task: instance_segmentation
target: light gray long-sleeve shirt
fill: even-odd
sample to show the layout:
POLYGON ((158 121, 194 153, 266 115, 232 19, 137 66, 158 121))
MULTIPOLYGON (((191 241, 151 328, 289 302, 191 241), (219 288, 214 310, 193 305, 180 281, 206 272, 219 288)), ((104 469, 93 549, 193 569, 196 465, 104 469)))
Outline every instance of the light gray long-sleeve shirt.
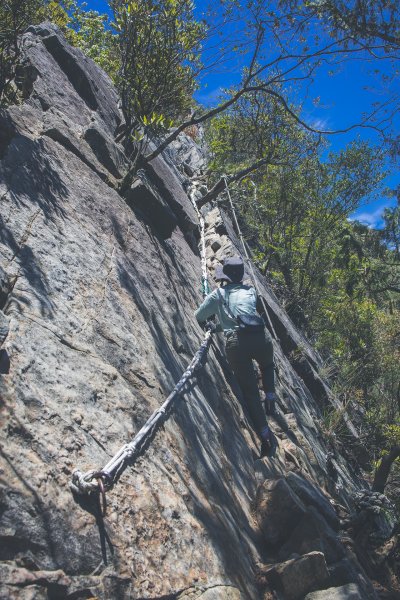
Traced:
POLYGON ((199 323, 204 323, 210 316, 217 315, 222 329, 225 335, 239 328, 237 321, 230 317, 219 294, 223 295, 233 316, 253 315, 257 314, 256 308, 257 300, 257 294, 254 288, 241 284, 229 284, 222 288, 216 289, 208 295, 195 313, 195 315, 199 323))

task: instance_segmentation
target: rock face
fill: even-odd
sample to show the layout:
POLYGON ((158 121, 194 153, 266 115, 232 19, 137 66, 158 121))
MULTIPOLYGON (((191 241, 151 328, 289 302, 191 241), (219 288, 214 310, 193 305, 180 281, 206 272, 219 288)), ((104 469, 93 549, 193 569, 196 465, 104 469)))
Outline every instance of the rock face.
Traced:
POLYGON ((262 531, 267 544, 274 546, 287 540, 296 525, 306 513, 304 505, 292 491, 284 479, 281 478, 276 480, 271 480, 267 479, 258 489, 256 505, 256 511, 261 531, 262 531))
POLYGON ((357 585, 353 584, 348 585, 335 588, 330 588, 323 591, 319 591, 311 593, 306 596, 305 600, 362 600, 363 598, 362 592, 357 585))
MULTIPOLYGON (((222 350, 222 340, 217 337, 202 372, 142 458, 123 473, 117 486, 108 495, 108 514, 103 521, 96 498, 75 499, 68 488, 73 469, 101 468, 124 443, 128 442, 170 392, 204 337, 192 314, 201 300, 201 269, 197 242, 196 215, 186 191, 191 186, 187 177, 204 168, 205 156, 186 136, 163 157, 142 168, 122 197, 118 190, 129 166, 122 147, 115 142, 115 134, 122 121, 117 96, 108 77, 79 51, 71 48, 52 24, 31 27, 23 37, 23 103, 0 113, 0 343, 5 376, 1 376, 0 598, 188 598, 220 600, 261 597, 266 588, 257 577, 261 565, 274 565, 282 590, 295 590, 299 564, 318 562, 320 576, 312 580, 310 566, 304 592, 336 585, 325 563, 347 560, 354 585, 362 570, 353 555, 347 555, 335 532, 339 526, 334 507, 351 508, 351 494, 365 485, 335 448, 336 482, 329 475, 325 459, 329 450, 319 425, 323 405, 334 400, 318 372, 321 365, 319 357, 289 321, 261 274, 258 282, 281 343, 275 342, 280 414, 270 422, 278 440, 275 456, 257 461, 259 446, 222 350), (280 528, 268 539, 270 508, 265 495, 279 491, 293 502, 280 505, 280 528), (307 519, 313 521, 311 544, 300 539, 307 519), (287 518, 292 505, 298 508, 296 523, 287 518), (321 546, 312 545, 322 530, 321 546), (293 552, 304 554, 291 563, 293 552)), ((214 209, 207 213, 207 257, 211 270, 224 254, 241 251, 229 217, 214 209)), ((367 597, 375 597, 366 581, 367 597)))
POLYGON ((329 575, 323 553, 319 552, 311 552, 300 557, 290 560, 272 568, 267 574, 267 577, 282 595, 287 600, 298 600, 302 598, 309 592, 325 585, 329 579, 329 575))

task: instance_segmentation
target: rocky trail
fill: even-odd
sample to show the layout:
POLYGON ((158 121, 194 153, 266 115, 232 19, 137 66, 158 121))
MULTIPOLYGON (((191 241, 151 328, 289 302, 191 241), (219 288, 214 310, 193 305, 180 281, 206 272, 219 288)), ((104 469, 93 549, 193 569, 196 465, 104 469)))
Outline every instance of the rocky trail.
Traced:
MULTIPOLYGON (((360 455, 350 455, 324 430, 323 415, 327 408, 341 408, 324 379, 322 360, 288 318, 263 276, 256 270, 257 282, 278 338, 274 343, 279 414, 270 421, 277 441, 273 456, 258 460, 258 441, 242 405, 240 393, 224 357, 222 338, 214 335, 205 366, 197 372, 169 418, 142 455, 124 470, 115 486, 107 494, 107 517, 101 518, 97 496, 81 497, 70 493, 72 471, 101 468, 121 446, 130 441, 171 392, 205 337, 193 314, 202 297, 198 218, 188 192, 200 199, 204 193, 205 151, 183 133, 169 149, 139 170, 136 178, 123 195, 118 191, 129 166, 123 146, 115 141, 123 120, 116 93, 108 76, 78 50, 70 47, 55 26, 45 24, 29 28, 23 37, 23 61, 19 81, 23 102, 0 112, 0 359, 1 460, 0 465, 0 599, 83 599, 298 600, 350 600, 400 597, 388 591, 395 578, 388 561, 397 542, 383 495, 371 494, 358 465, 364 454, 351 421, 347 420, 348 434, 360 455)), ((207 264, 211 281, 215 266, 226 256, 243 251, 228 209, 216 205, 203 207, 207 264)))

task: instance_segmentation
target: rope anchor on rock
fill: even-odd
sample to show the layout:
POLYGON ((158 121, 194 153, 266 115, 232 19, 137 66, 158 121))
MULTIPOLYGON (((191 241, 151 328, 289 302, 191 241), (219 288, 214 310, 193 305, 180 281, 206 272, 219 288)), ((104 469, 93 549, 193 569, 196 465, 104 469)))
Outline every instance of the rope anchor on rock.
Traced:
POLYGON ((145 424, 130 443, 124 445, 111 459, 102 470, 90 470, 84 473, 77 469, 73 473, 70 487, 73 493, 80 495, 89 494, 93 492, 102 493, 103 503, 103 512, 105 508, 105 492, 112 488, 116 482, 125 465, 139 455, 149 439, 171 412, 174 403, 184 392, 185 386, 195 373, 201 368, 211 342, 212 331, 208 330, 200 347, 187 368, 173 390, 164 402, 149 418, 145 424))

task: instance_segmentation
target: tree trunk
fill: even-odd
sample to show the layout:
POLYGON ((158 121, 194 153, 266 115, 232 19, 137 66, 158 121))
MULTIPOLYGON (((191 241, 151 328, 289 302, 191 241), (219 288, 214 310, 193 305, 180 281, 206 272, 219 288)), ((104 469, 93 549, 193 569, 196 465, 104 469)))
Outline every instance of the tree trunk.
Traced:
POLYGON ((390 449, 389 453, 382 458, 381 462, 376 470, 373 485, 372 490, 377 492, 384 493, 384 491, 390 471, 391 467, 393 463, 400 455, 400 445, 396 445, 390 449))

